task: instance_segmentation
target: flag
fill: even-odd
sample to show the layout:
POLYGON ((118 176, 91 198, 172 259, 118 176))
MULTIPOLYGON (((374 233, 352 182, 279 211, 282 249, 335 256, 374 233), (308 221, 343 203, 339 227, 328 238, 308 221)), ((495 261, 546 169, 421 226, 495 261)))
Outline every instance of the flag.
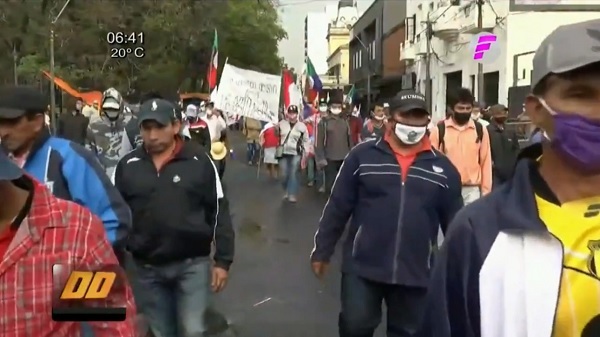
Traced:
POLYGON ((314 102, 317 98, 323 87, 322 83, 309 57, 307 55, 306 60, 306 88, 305 92, 308 102, 310 103, 314 102))
POLYGON ((211 56, 211 63, 210 63, 207 75, 207 80, 209 87, 209 91, 216 87, 217 83, 218 58, 218 39, 217 30, 215 29, 214 37, 211 56))
POLYGON ((312 106, 307 102, 303 100, 303 119, 306 119, 313 115, 314 111, 312 106))
POLYGON ((292 102, 292 90, 293 90, 292 86, 295 85, 293 79, 293 77, 290 71, 284 68, 282 76, 283 77, 283 81, 282 88, 283 86, 284 109, 287 110, 290 105, 298 104, 296 102, 292 102))
POLYGON ((354 100, 355 95, 356 95, 355 87, 353 84, 349 92, 347 94, 344 103, 348 104, 352 104, 354 100))

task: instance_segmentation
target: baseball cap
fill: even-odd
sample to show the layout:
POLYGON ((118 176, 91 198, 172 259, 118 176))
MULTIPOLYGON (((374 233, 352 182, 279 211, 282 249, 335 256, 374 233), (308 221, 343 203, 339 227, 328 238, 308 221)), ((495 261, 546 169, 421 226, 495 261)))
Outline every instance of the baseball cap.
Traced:
POLYGON ((14 180, 19 178, 23 175, 23 171, 8 157, 4 150, 0 149, 0 181, 14 180))
POLYGON ((568 72, 585 66, 593 63, 600 62, 600 19, 596 19, 588 21, 560 26, 547 36, 542 42, 535 53, 533 60, 533 69, 531 79, 531 85, 533 89, 540 83, 543 78, 550 74, 558 74, 568 72))
POLYGON ((20 86, 12 86, 10 87, 4 87, 0 89, 0 118, 9 119, 19 118, 27 112, 37 112, 42 113, 46 111, 48 104, 45 96, 39 91, 32 87, 20 86))
POLYGON ((403 112, 418 109, 423 110, 429 113, 425 96, 413 90, 403 90, 398 93, 389 103, 390 110, 393 111, 399 109, 403 112))
POLYGON ((287 110, 288 113, 298 113, 298 106, 294 105, 290 105, 287 110))
POLYGON ((140 126, 143 121, 152 120, 158 122, 159 124, 166 125, 172 122, 178 118, 177 108, 170 102, 166 100, 162 99, 153 99, 143 103, 140 108, 138 123, 140 126))

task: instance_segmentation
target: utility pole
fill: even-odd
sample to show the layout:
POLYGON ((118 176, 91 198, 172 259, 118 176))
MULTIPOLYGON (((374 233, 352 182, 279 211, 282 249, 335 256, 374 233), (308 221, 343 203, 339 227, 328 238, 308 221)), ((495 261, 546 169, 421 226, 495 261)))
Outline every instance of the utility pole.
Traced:
POLYGON ((425 58, 426 66, 426 73, 425 77, 426 83, 425 95, 428 109, 430 113, 433 113, 432 84, 431 75, 431 53, 432 55, 431 40, 433 35, 432 28, 432 23, 430 19, 430 15, 431 14, 427 13, 426 32, 426 60, 425 58))
POLYGON ((57 125, 58 117, 56 113, 55 86, 55 27, 56 23, 68 5, 71 0, 67 0, 55 18, 51 21, 50 28, 50 93, 50 113, 51 125, 53 134, 56 134, 57 125))
MULTIPOLYGON (((484 89, 484 80, 483 67, 483 63, 478 62, 477 73, 477 96, 476 94, 477 99, 480 104, 484 104, 485 100, 484 89)), ((477 24, 478 26, 478 31, 480 34, 483 30, 483 15, 482 11, 484 0, 477 0, 478 20, 477 24)))
POLYGON ((18 84, 18 55, 15 42, 13 42, 13 49, 12 53, 13 59, 13 65, 14 85, 17 86, 18 84))

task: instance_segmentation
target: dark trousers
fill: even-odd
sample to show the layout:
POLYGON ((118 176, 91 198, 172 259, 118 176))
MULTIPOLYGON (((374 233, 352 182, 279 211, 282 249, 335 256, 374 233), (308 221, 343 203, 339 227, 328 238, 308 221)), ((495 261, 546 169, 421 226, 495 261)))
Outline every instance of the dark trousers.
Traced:
POLYGON ((327 164, 324 169, 325 181, 325 186, 327 193, 331 193, 335 179, 342 165, 343 161, 344 160, 327 160, 327 164))
POLYGON ((372 337, 382 318, 382 303, 385 302, 387 309, 387 337, 401 337, 414 336, 419 325, 427 288, 420 288, 386 284, 371 281, 349 273, 343 273, 341 287, 341 312, 339 316, 339 337, 372 337))

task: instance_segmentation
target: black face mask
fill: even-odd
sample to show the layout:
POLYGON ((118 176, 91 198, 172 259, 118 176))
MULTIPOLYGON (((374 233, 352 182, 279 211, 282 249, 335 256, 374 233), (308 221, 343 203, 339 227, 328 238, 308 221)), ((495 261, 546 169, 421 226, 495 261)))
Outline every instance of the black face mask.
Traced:
POLYGON ((460 113, 454 112, 453 117, 453 118, 457 124, 462 125, 464 125, 468 123, 471 118, 471 114, 470 112, 466 113, 460 113))

